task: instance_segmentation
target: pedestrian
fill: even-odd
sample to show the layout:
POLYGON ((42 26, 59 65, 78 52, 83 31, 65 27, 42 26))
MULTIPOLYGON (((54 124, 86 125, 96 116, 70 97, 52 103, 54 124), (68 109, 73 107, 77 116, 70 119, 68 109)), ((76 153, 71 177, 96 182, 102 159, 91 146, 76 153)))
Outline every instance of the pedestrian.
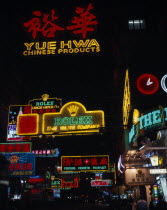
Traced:
POLYGON ((149 210, 155 210, 155 207, 153 201, 151 199, 149 206, 149 210))
POLYGON ((120 204, 120 210, 132 210, 132 203, 127 199, 123 199, 120 204))
POLYGON ((132 210, 136 210, 136 208, 137 202, 134 200, 136 199, 132 200, 132 210))
POLYGON ((158 198, 158 203, 156 204, 156 208, 154 209, 159 210, 167 210, 167 202, 163 200, 163 196, 161 195, 159 195, 158 198))
POLYGON ((148 203, 147 205, 146 199, 145 201, 143 197, 141 197, 137 202, 136 206, 136 210, 149 210, 148 203))

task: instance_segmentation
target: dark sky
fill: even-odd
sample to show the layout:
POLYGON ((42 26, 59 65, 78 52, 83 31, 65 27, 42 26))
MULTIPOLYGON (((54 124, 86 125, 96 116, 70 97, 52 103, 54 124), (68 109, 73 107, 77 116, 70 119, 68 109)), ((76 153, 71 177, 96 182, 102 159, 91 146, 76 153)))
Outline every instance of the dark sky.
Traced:
POLYGON ((84 99, 97 98, 110 95, 109 87, 111 86, 112 75, 114 60, 112 57, 112 47, 110 39, 111 31, 109 31, 111 18, 108 13, 107 5, 104 3, 102 6, 95 1, 64 1, 66 0, 60 2, 50 1, 41 4, 17 4, 13 7, 8 8, 8 12, 3 12, 3 17, 6 16, 3 23, 5 32, 2 35, 4 40, 2 44, 3 46, 3 62, 2 66, 4 74, 3 80, 5 81, 6 86, 4 96, 5 103, 20 103, 24 103, 29 100, 35 98, 40 98, 43 93, 48 93, 52 97, 66 98, 67 100, 80 99, 84 99), (27 32, 23 24, 31 19, 33 15, 32 12, 37 11, 48 14, 52 8, 57 11, 61 26, 69 25, 70 21, 74 15, 75 8, 78 6, 82 6, 86 8, 90 2, 94 5, 92 13, 97 16, 98 24, 95 28, 95 32, 88 34, 87 39, 96 39, 100 45, 101 51, 100 53, 87 54, 83 53, 75 55, 74 54, 46 56, 34 56, 24 57, 22 54, 24 48, 25 50, 24 42, 53 41, 57 41, 64 40, 64 41, 81 39, 81 36, 73 35, 69 33, 57 33, 58 35, 53 38, 45 38, 39 35, 34 41, 32 37, 32 34, 27 32))
MULTIPOLYGON (((107 110, 111 115, 107 116, 111 122, 111 126, 118 125, 121 120, 122 114, 122 98, 120 97, 123 93, 125 68, 122 68, 119 61, 122 57, 119 53, 118 47, 124 48, 123 51, 125 58, 130 46, 128 42, 124 42, 124 38, 123 34, 119 34, 118 29, 126 25, 123 25, 124 17, 122 11, 127 11, 127 17, 129 10, 133 11, 133 15, 140 13, 145 14, 149 12, 150 18, 154 17, 156 7, 162 7, 149 0, 124 1, 92 0, 62 0, 56 1, 50 0, 43 2, 29 1, 13 2, 0 9, 1 25, 1 71, 1 84, 0 82, 1 93, 0 104, 9 105, 27 104, 29 100, 40 98, 43 93, 47 93, 53 98, 57 97, 62 98, 64 103, 70 101, 75 100, 81 102, 89 110, 107 110), (64 32, 56 33, 56 37, 49 39, 39 35, 36 40, 32 40, 32 35, 28 33, 23 24, 33 17, 32 11, 40 11, 44 14, 48 14, 52 8, 56 11, 58 16, 60 25, 64 26, 69 24, 75 14, 74 11, 77 6, 86 8, 90 2, 94 6, 92 12, 97 18, 98 24, 95 28, 94 32, 88 34, 87 39, 96 39, 100 45, 101 53, 83 54, 85 53, 75 55, 71 54, 64 55, 42 56, 34 56, 24 57, 22 54, 25 42, 60 41, 77 40, 82 37, 64 32), (119 71, 116 74, 115 69, 124 69, 119 71), (129 9, 134 6, 137 10, 129 9), (121 35, 123 40, 119 39, 121 35)), ((166 45, 163 38, 157 41, 157 34, 153 33, 150 37, 143 34, 139 38, 135 43, 130 39, 134 36, 129 37, 129 42, 133 48, 129 62, 125 63, 125 67, 129 67, 131 79, 131 90, 134 95, 132 98, 134 105, 140 104, 140 108, 146 108, 146 103, 152 106, 159 103, 159 95, 166 103, 166 94, 160 90, 156 95, 147 97, 142 95, 136 90, 135 81, 140 74, 148 72, 153 73, 160 77, 166 72, 166 45)), ((108 141, 112 143, 117 141, 118 129, 114 131, 112 129, 113 139, 108 141)), ((100 140, 96 147, 97 151, 104 146, 100 140)), ((161 19, 165 22, 165 17, 161 19)))
MULTIPOLYGON (((108 1, 104 0, 103 2, 95 0, 68 0, 54 1, 52 0, 42 3, 30 1, 25 3, 21 2, 14 2, 9 5, 5 5, 1 12, 1 20, 2 18, 1 28, 3 28, 1 35, 1 55, 2 53, 1 70, 3 73, 0 86, 2 90, 1 100, 1 104, 16 104, 20 103, 24 104, 34 98, 40 98, 43 93, 47 93, 52 97, 58 97, 68 101, 73 100, 77 100, 95 107, 101 109, 104 103, 108 103, 113 94, 113 84, 114 70, 118 63, 118 59, 113 56, 118 37, 113 24, 115 18, 120 25, 123 16, 121 12, 123 8, 128 12, 133 5, 143 14, 152 9, 152 18, 153 16, 155 7, 161 8, 150 0, 144 1, 108 1), (23 24, 33 17, 32 11, 40 11, 44 14, 48 14, 51 9, 55 9, 59 22, 63 26, 68 25, 72 19, 77 6, 86 8, 90 2, 93 6, 92 12, 96 17, 98 24, 95 28, 95 30, 86 37, 90 39, 94 38, 99 42, 101 50, 100 53, 84 54, 85 53, 74 55, 70 54, 66 55, 40 56, 33 56, 25 57, 21 54, 24 48, 24 42, 43 41, 55 40, 54 41, 79 39, 79 36, 64 32, 56 33, 55 37, 51 39, 43 37, 39 35, 34 41, 30 32, 29 34, 23 24)), ((134 65, 130 64, 130 72, 134 81, 140 72, 156 72, 161 75, 161 70, 165 71, 166 60, 164 55, 166 52, 166 46, 163 41, 155 42, 153 36, 149 42, 149 37, 146 37, 147 41, 147 46, 141 36, 139 42, 133 45, 134 49, 132 59, 134 65)), ((123 82, 120 87, 123 91, 123 82)), ((133 92, 135 89, 132 85, 133 92)), ((124 72, 121 74, 124 76, 124 72)))

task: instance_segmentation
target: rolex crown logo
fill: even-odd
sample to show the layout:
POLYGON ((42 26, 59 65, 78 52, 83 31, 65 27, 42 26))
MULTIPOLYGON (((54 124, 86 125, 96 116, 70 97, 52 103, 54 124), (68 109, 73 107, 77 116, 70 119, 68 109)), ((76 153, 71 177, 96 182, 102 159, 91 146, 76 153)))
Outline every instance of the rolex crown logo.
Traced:
POLYGON ((79 108, 79 107, 75 105, 70 105, 72 106, 69 106, 68 110, 71 116, 76 116, 77 112, 79 108))
POLYGON ((9 159, 11 163, 17 163, 19 159, 20 158, 16 155, 12 155, 9 159))

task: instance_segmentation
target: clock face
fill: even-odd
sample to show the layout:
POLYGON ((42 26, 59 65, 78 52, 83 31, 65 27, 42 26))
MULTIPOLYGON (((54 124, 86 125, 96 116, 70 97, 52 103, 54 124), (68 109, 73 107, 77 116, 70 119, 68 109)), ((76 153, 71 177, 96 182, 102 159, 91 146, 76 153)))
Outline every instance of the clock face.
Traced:
POLYGON ((146 94, 148 95, 153 94, 158 90, 159 86, 159 82, 157 78, 158 77, 153 76, 155 75, 149 74, 144 74, 139 77, 138 78, 136 82, 137 89, 141 92, 141 93, 146 94))

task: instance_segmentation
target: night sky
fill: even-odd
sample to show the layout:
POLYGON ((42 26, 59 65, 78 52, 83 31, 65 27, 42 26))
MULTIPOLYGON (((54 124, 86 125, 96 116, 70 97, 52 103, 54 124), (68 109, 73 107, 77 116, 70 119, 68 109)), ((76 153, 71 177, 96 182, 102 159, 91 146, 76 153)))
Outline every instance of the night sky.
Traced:
POLYGON ((74 35, 68 32, 57 32, 58 35, 53 38, 43 38, 39 32, 35 41, 32 36, 23 25, 33 17, 32 11, 40 11, 46 14, 48 14, 51 9, 55 9, 60 20, 61 26, 69 25, 70 21, 74 15, 74 13, 76 6, 82 6, 87 7, 90 2, 96 3, 95 1, 62 1, 58 3, 53 2, 46 2, 47 7, 43 7, 46 5, 41 4, 37 6, 33 5, 18 5, 11 9, 8 18, 7 16, 8 25, 4 24, 8 32, 7 37, 4 33, 4 39, 7 39, 7 45, 4 46, 5 56, 4 54, 5 61, 3 66, 5 79, 8 85, 6 93, 9 97, 4 97, 5 103, 25 103, 29 100, 35 98, 40 98, 43 93, 48 93, 52 97, 58 97, 67 100, 84 100, 88 101, 93 98, 97 99, 95 103, 99 102, 99 97, 107 97, 110 93, 111 82, 113 73, 114 63, 115 62, 112 56, 112 48, 111 41, 109 41, 111 33, 109 29, 111 25, 107 25, 110 23, 108 12, 104 13, 106 8, 100 8, 97 2, 92 10, 95 15, 97 16, 98 24, 95 28, 95 32, 88 34, 87 39, 96 39, 100 45, 101 51, 100 53, 93 53, 87 54, 83 53, 77 54, 72 54, 37 56, 22 56, 23 49, 25 49, 24 42, 43 41, 56 41, 58 42, 62 40, 66 41, 75 39, 78 40, 83 38, 79 35, 74 35))
MULTIPOLYGON (((46 93, 53 98, 57 97, 62 99, 64 103, 75 100, 80 102, 87 107, 88 110, 94 110, 98 109, 114 113, 115 107, 121 107, 122 100, 120 95, 123 94, 125 69, 128 67, 130 72, 132 99, 134 107, 140 104, 139 108, 145 109, 148 102, 148 107, 159 102, 165 103, 166 94, 161 89, 153 96, 148 97, 141 94, 136 90, 135 81, 140 74, 149 72, 160 78, 166 73, 166 43, 165 38, 166 31, 162 31, 161 39, 157 39, 157 34, 152 30, 152 35, 150 39, 143 33, 135 43, 129 38, 132 47, 129 61, 127 62, 126 53, 129 49, 128 41, 124 43, 123 34, 119 34, 118 28, 122 26, 122 9, 129 11, 135 6, 134 15, 139 12, 150 18, 154 18, 154 14, 159 15, 159 18, 164 25, 167 19, 165 15, 165 8, 160 0, 158 5, 149 0, 137 1, 110 1, 103 0, 102 2, 97 0, 62 0, 60 1, 48 1, 43 3, 39 3, 31 1, 25 3, 21 2, 14 2, 1 8, 1 26, 2 30, 1 35, 1 84, 0 82, 1 93, 0 104, 6 107, 10 105, 19 104, 27 104, 29 100, 40 98, 42 94, 46 93), (87 36, 88 39, 96 39, 100 45, 100 53, 55 55, 37 56, 23 56, 24 43, 48 41, 75 40, 81 39, 81 36, 72 34, 66 31, 57 31, 55 38, 48 38, 42 37, 40 32, 34 41, 31 33, 27 32, 24 23, 30 20, 33 16, 32 12, 41 10, 42 14, 47 14, 53 9, 58 17, 59 24, 64 27, 70 24, 72 19, 75 15, 75 7, 81 7, 86 8, 91 2, 94 8, 90 11, 96 16, 98 23, 95 28, 95 32, 90 32, 87 36), (116 73, 115 69, 119 70, 116 73)), ((118 116, 114 116, 114 121, 118 116)), ((161 33, 161 28, 158 32, 161 33)))

